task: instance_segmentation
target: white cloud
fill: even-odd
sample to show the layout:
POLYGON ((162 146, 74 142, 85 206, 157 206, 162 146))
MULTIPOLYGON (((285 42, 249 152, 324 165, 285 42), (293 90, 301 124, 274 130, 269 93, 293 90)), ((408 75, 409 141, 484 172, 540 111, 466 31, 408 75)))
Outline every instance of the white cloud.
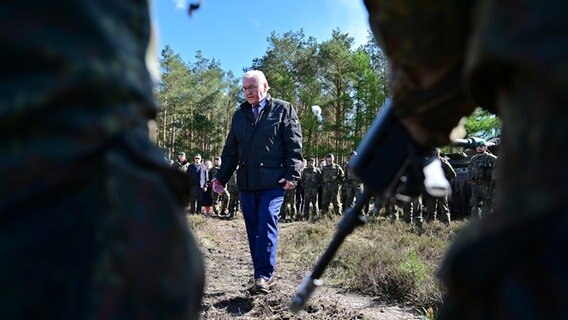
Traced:
POLYGON ((174 4, 175 4, 175 8, 179 10, 184 10, 186 8, 186 4, 185 2, 187 1, 183 0, 173 0, 174 4))

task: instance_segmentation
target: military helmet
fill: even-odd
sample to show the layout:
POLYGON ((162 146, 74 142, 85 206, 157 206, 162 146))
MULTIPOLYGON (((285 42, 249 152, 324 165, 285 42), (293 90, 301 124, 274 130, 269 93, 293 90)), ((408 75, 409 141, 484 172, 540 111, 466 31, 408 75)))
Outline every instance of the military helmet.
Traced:
POLYGON ((178 156, 185 156, 186 155, 185 152, 180 152, 179 151, 178 156))

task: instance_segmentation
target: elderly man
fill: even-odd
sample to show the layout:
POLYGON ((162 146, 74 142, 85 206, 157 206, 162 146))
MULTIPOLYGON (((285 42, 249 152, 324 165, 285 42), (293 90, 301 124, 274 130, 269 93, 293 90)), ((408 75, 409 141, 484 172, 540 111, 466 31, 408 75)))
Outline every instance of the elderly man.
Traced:
POLYGON ((276 258, 278 234, 278 216, 286 190, 294 189, 299 178, 303 160, 302 153, 302 137, 300 125, 296 112, 292 105, 285 101, 271 97, 268 93, 269 85, 263 73, 257 70, 246 72, 242 79, 243 88, 247 101, 241 104, 233 115, 230 130, 221 155, 222 163, 213 180, 213 189, 218 193, 224 192, 224 186, 229 180, 238 164, 237 181, 240 192, 241 203, 254 269, 254 282, 251 293, 268 293, 275 280, 274 273, 276 258))

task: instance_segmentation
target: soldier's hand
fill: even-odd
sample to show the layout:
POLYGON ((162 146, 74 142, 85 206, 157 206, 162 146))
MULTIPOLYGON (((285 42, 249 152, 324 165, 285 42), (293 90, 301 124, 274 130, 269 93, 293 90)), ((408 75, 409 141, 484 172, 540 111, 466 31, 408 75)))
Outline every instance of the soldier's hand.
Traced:
POLYGON ((282 178, 277 182, 280 183, 282 185, 284 190, 291 190, 295 188, 297 186, 294 183, 283 178, 282 178))

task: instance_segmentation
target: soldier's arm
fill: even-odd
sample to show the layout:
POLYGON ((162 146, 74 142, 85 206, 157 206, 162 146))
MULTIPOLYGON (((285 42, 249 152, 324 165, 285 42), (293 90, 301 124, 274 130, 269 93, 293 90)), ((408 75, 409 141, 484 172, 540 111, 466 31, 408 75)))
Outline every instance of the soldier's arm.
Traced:
POLYGON ((414 139, 425 146, 445 145, 450 142, 450 134, 461 118, 472 112, 479 103, 473 103, 465 91, 465 50, 469 37, 471 18, 470 9, 476 1, 430 2, 409 2, 373 0, 364 0, 369 13, 369 22, 378 43, 388 58, 391 74, 390 78, 393 98, 393 110, 407 128, 414 139), (424 17, 417 21, 416 16, 424 17))

